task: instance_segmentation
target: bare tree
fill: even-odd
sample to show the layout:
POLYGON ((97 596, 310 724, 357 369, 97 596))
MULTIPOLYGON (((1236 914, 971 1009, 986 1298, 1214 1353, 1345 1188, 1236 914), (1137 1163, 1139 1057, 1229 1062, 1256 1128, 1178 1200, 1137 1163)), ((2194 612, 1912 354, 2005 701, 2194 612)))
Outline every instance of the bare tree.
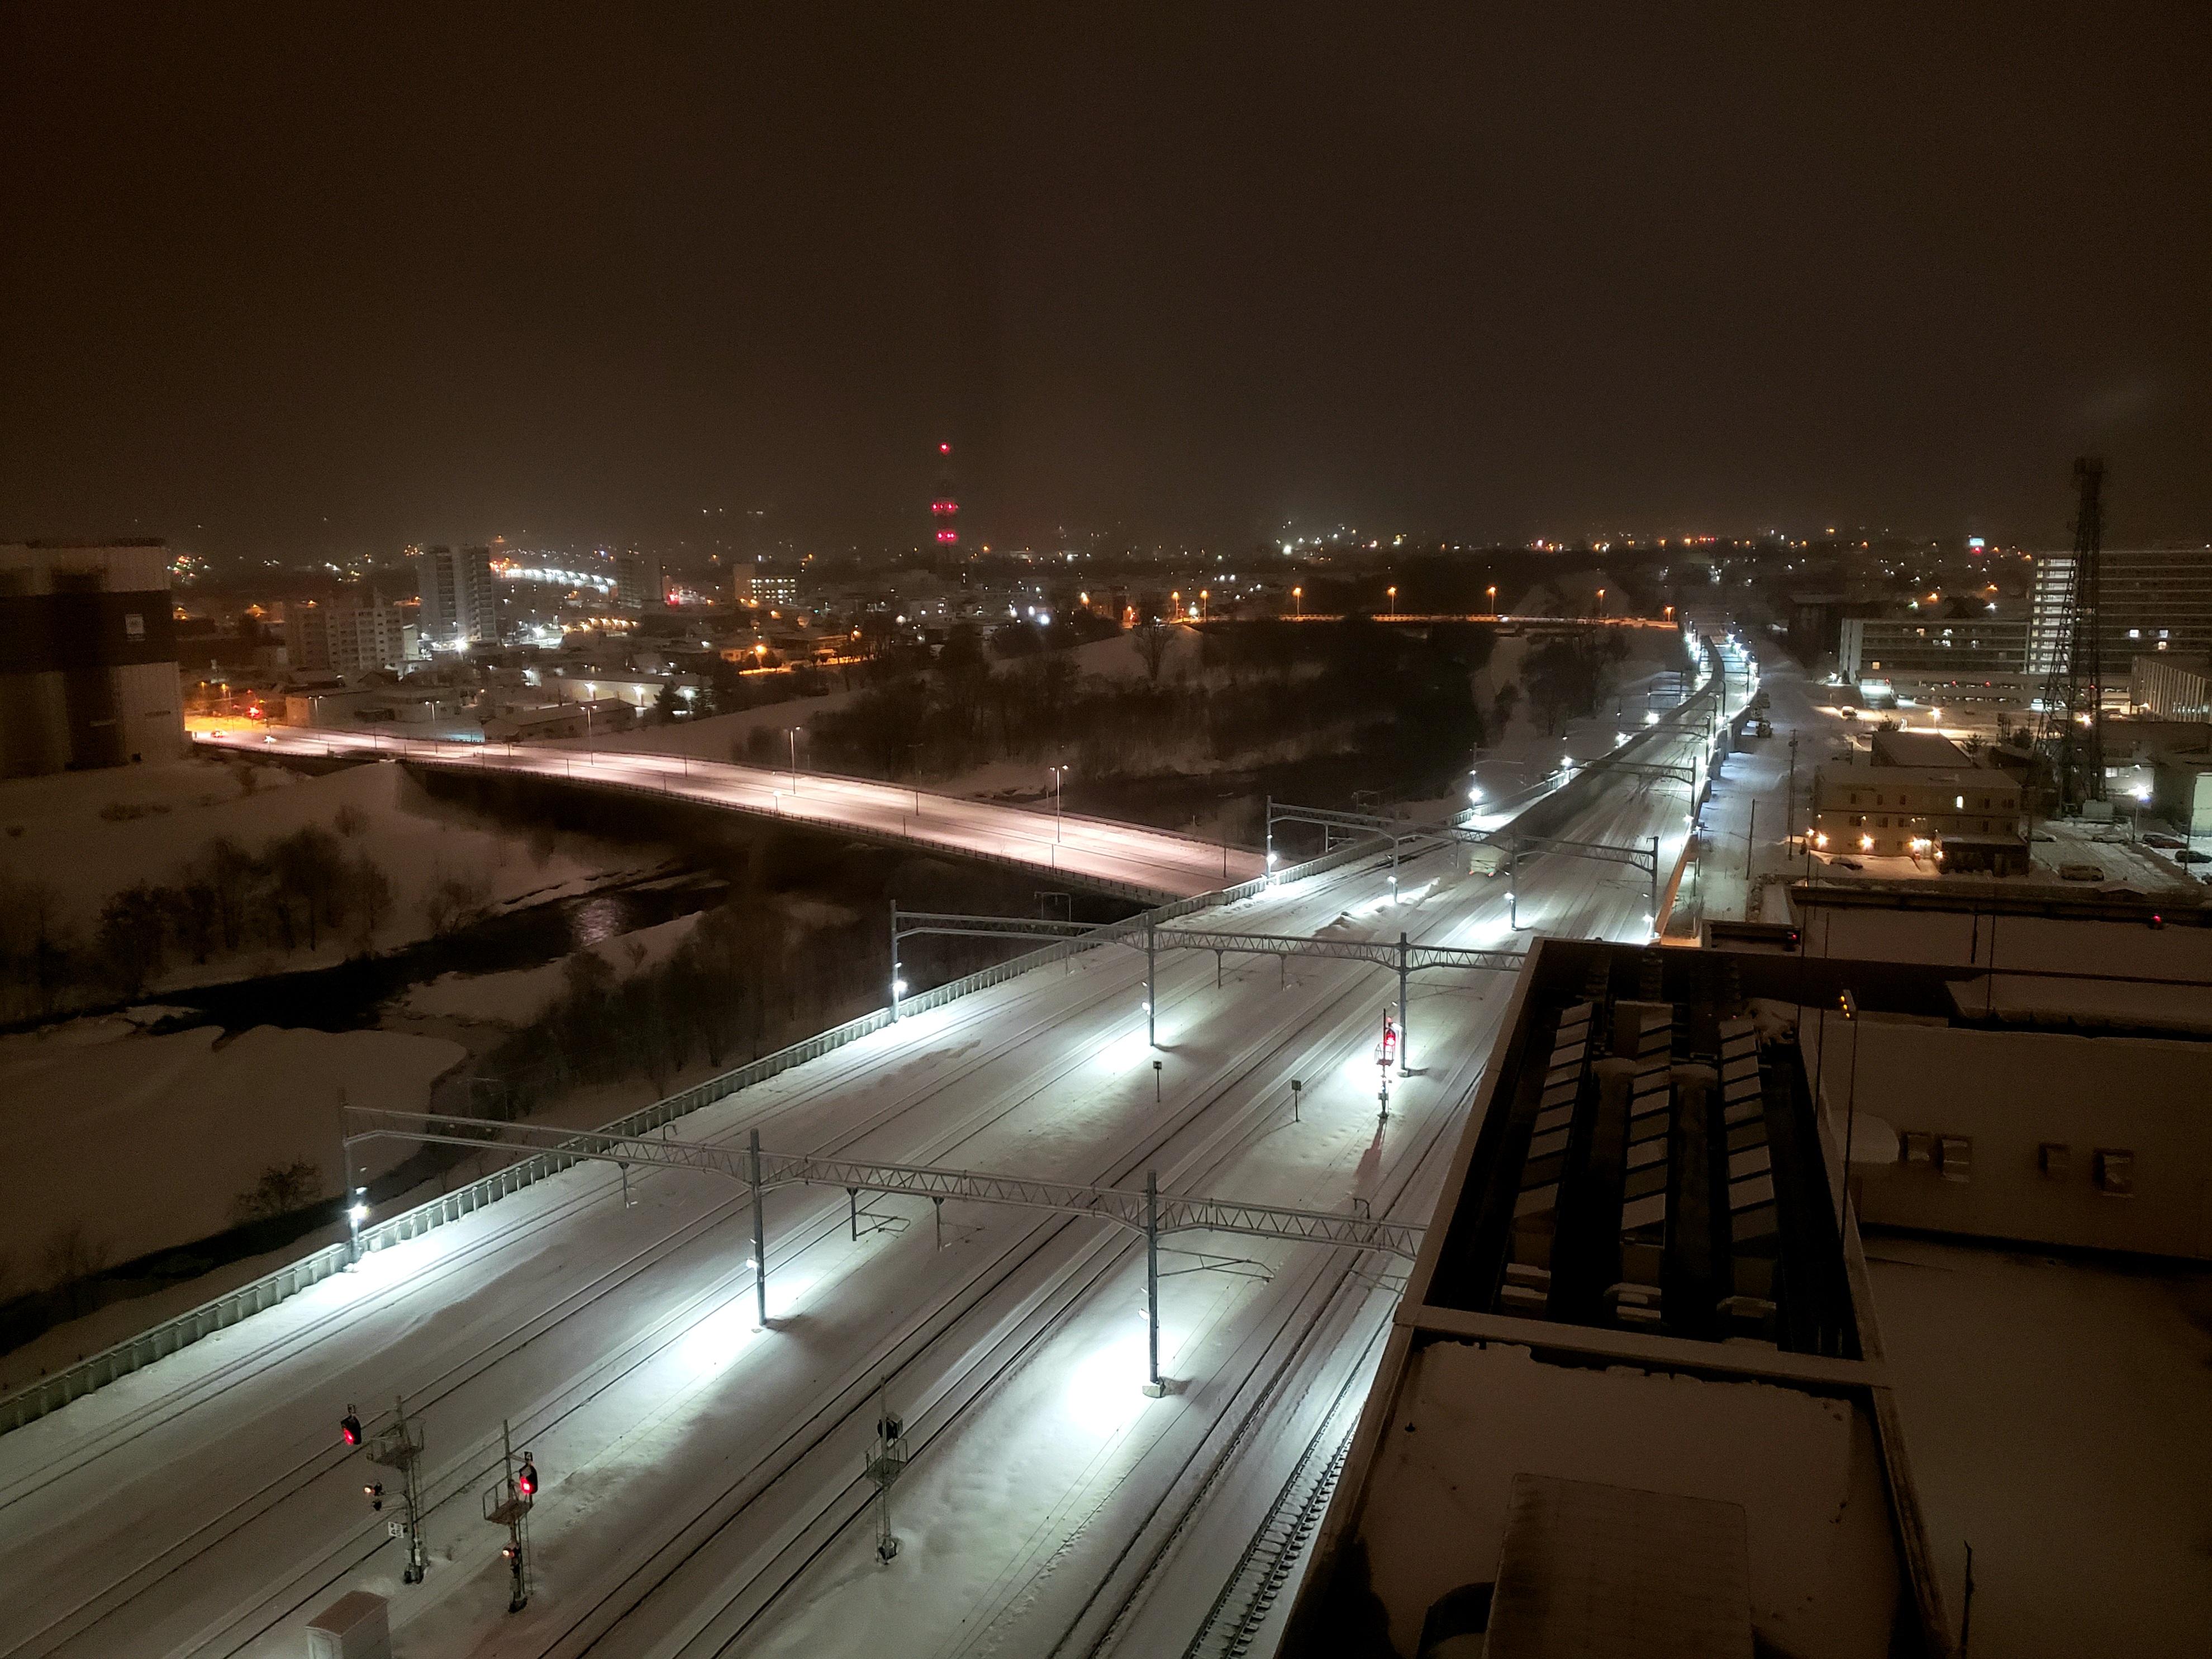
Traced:
POLYGON ((1136 649, 1146 670, 1148 681, 1156 685, 1159 680, 1173 638, 1172 631, 1154 618, 1141 623, 1132 631, 1136 649))

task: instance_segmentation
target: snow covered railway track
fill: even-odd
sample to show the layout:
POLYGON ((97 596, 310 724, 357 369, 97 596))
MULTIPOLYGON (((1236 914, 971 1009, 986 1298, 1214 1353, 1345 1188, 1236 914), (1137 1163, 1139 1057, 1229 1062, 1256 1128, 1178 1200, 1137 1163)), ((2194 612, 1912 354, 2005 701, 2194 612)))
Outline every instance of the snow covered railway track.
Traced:
MULTIPOLYGON (((294 1575, 285 1592, 263 1603, 250 1618, 238 1621, 222 1634, 193 1644, 191 1650, 226 1650, 251 1641, 362 1566, 386 1545, 382 1539, 356 1537, 294 1575)), ((845 1127, 817 1149, 832 1154, 892 1125, 919 1104, 935 1098, 1050 1027, 1065 1025, 1065 1007, 1056 1018, 1043 1018, 999 1036, 981 1053, 968 1056, 952 1075, 933 1074, 912 1086, 896 1102, 845 1127)), ((687 1303, 677 1316, 655 1323, 662 1340, 640 1347, 618 1367, 603 1368, 598 1386, 580 1393, 571 1390, 559 1410, 543 1401, 519 1416, 518 1427, 527 1435, 542 1436, 658 1355, 680 1337, 708 1297, 687 1303)), ((988 1127, 1053 1085, 1083 1060, 1080 1055, 1060 1062, 1013 1097, 974 1112, 907 1151, 907 1156, 937 1157, 988 1127)), ((833 1202, 801 1218, 780 1224, 771 1270, 780 1270, 841 1229, 842 1218, 833 1202)), ((464 1386, 521 1346, 514 1341, 501 1352, 495 1343, 479 1352, 483 1364, 459 1368, 406 1390, 413 1409, 423 1415, 459 1387, 464 1386)), ((187 1541, 201 1547, 167 1552, 148 1584, 179 1569, 195 1555, 225 1541, 236 1527, 210 1537, 210 1527, 187 1541)), ((671 1242, 666 1255, 729 1219, 734 1201, 689 1224, 682 1239, 671 1242)), ((1088 1013, 1127 992, 1127 984, 1106 984, 1086 998, 1080 1011, 1088 1013)), ((453 1462, 451 1468, 480 1468, 486 1461, 491 1443, 488 1441, 453 1462)), ((786 1099, 765 1104, 753 1118, 794 1112, 804 1103, 786 1099)), ((603 1285, 576 1297, 569 1313, 620 1286, 603 1285)), ((428 1492, 428 1514, 450 1496, 434 1477, 428 1492)), ((261 1492, 260 1513, 273 1509, 289 1493, 271 1492, 280 1482, 261 1492)), ((342 1454, 333 1453, 326 1463, 318 1457, 308 1481, 334 1470, 342 1454)), ((1203 994, 1195 982, 1174 994, 1176 1005, 1203 994)), ((833 1080, 812 1085, 807 1096, 836 1092, 838 1085, 833 1080)), ((1286 1027, 1296 1025, 1294 1015, 1281 1023, 1286 1027)))
MULTIPOLYGON (((601 1601, 631 1600, 632 1613, 597 1609, 541 1651, 556 1654, 610 1653, 700 1654, 728 1651, 794 1580, 864 1511, 870 1488, 854 1478, 853 1449, 865 1444, 874 1412, 872 1376, 889 1376, 905 1401, 924 1402, 908 1413, 908 1439, 915 1455, 922 1455, 1045 1344, 1089 1296, 1100 1290, 1135 1247, 1105 1233, 1080 1246, 1087 1265, 1082 1275, 1059 1278, 1052 1307, 1024 1306, 1020 1331, 996 1325, 978 1336, 947 1325, 908 1360, 846 1380, 848 1401, 835 1421, 819 1424, 813 1441, 750 1497, 731 1486, 708 1504, 666 1551, 676 1559, 646 1563, 601 1601), (776 1498, 777 1485, 806 1485, 813 1465, 820 1465, 812 1492, 785 1499, 772 1528, 752 1527, 750 1538, 735 1536, 753 1506, 776 1498), (933 1347, 957 1344, 969 1362, 927 1375, 933 1347), (712 1558, 738 1556, 734 1580, 712 1558), (719 1575, 716 1585, 683 1585, 682 1579, 719 1575)), ((1266 1106, 1255 1103, 1213 1124, 1164 1173, 1181 1185, 1203 1184, 1243 1150, 1246 1119, 1266 1106)), ((1285 1048, 1311 1039, 1320 1012, 1286 1021, 1291 1029, 1263 1054, 1250 1055, 1211 1092, 1224 1097, 1285 1048)), ((1076 1219, 1056 1218, 1030 1229, 1031 1243, 1001 1271, 1002 1284, 1049 1250, 1064 1247, 1076 1219)), ((1268 1301, 1279 1332, 1310 1324, 1312 1294, 1294 1274, 1268 1301)), ((1456 1118, 1457 1099, 1431 1105, 1411 1160, 1417 1166, 1456 1118)), ((1364 1030, 1364 993, 1355 981, 1332 992, 1329 1009, 1352 1030, 1364 1030)), ((1164 1147, 1140 1146, 1101 1179, 1126 1180, 1164 1147)), ((1204 1114, 1195 1111, 1159 1140, 1185 1136, 1204 1114)), ((1408 1176, 1395 1176, 1389 1185, 1401 1192, 1408 1176)))

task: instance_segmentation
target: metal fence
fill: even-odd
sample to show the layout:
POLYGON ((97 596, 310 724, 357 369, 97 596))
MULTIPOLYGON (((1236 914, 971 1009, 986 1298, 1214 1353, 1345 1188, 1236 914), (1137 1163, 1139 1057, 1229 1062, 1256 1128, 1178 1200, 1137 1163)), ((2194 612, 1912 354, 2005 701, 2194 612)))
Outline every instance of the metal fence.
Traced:
MULTIPOLYGON (((347 1267, 350 1246, 342 1243, 323 1248, 0 1399, 0 1434, 4 1434, 222 1329, 275 1305, 347 1267)), ((629 1136, 658 1127, 878 1030, 892 1022, 887 1007, 851 1020, 684 1090, 603 1127, 599 1133, 629 1136)), ((1065 940, 901 1000, 902 1016, 907 1018, 1143 929, 1148 918, 1155 924, 1255 896, 1272 884, 1265 875, 1236 886, 1167 903, 1076 939, 1065 940)), ((365 1253, 421 1236, 569 1167, 579 1159, 558 1151, 528 1157, 445 1195, 360 1229, 360 1247, 365 1253)), ((1371 841, 1350 844, 1273 877, 1274 883, 1300 880, 1389 850, 1371 841)))

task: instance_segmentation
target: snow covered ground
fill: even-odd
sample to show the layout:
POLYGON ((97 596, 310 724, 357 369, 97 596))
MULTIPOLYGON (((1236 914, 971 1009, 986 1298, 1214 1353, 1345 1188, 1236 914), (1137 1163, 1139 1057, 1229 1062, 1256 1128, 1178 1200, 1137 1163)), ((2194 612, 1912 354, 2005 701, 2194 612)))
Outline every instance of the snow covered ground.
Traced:
POLYGON ((433 1081, 465 1055, 458 1043, 382 1031, 327 1032, 259 1026, 228 1041, 214 1024, 157 1036, 117 1018, 76 1021, 41 1032, 0 1036, 0 1134, 11 1172, 8 1200, 0 1204, 0 1258, 14 1265, 17 1284, 38 1281, 48 1243, 74 1222, 84 1224, 86 1243, 110 1265, 221 1231, 237 1222, 232 1204, 269 1168, 301 1161, 318 1165, 319 1194, 336 1194, 343 1178, 336 1116, 341 1092, 350 1103, 423 1110, 433 1081))
MULTIPOLYGON (((230 837, 257 854, 270 841, 313 823, 337 833, 347 856, 369 855, 392 880, 392 902, 372 943, 384 950, 428 936, 423 901, 436 883, 453 876, 477 884, 493 909, 547 901, 646 873, 663 861, 659 853, 562 833, 532 849, 513 830, 479 823, 463 811, 434 801, 397 765, 360 766, 311 778, 228 751, 178 763, 0 781, 0 854, 16 880, 35 879, 52 891, 59 924, 88 933, 108 897, 137 881, 172 882, 217 838, 230 837), (337 831, 341 813, 351 829, 337 831)), ((325 937, 316 950, 258 943, 198 965, 174 954, 147 993, 336 963, 359 946, 358 938, 325 937)))
MULTIPOLYGON (((767 1198, 770 1328, 753 1330, 744 1189, 702 1175, 632 1172, 627 1209, 613 1169, 575 1170, 414 1241, 0 1439, 0 1586, 8 1653, 296 1653, 303 1618, 356 1586, 392 1595, 401 1654, 755 1652, 1040 1652, 1072 1630, 1127 1654, 1163 1652, 1210 1607, 1315 1423, 1310 1402, 1340 1389, 1389 1310, 1390 1259, 1224 1235, 1176 1236, 1163 1255, 1164 1398, 1143 1397, 1142 1247, 1093 1219, 948 1201, 941 1217, 921 1200, 872 1200, 854 1221, 843 1192, 782 1188, 767 1198), (346 1401, 376 1411, 396 1392, 428 1430, 429 1580, 402 1588, 397 1553, 334 1430, 346 1401), (531 1521, 538 1590, 524 1613, 507 1616, 499 1535, 479 1516, 502 1419, 534 1452, 547 1484, 531 1521), (879 1567, 859 1476, 881 1394, 906 1418, 915 1461, 892 1499, 901 1553, 879 1567)), ((1194 951, 1162 957, 1158 1056, 1144 1042, 1142 956, 1109 947, 911 1018, 678 1121, 680 1138, 817 1152, 1126 1185, 1156 1170, 1168 1190, 1425 1219, 1458 1117, 1512 992, 1509 975, 1434 972, 1414 980, 1408 1077, 1377 1113, 1375 1036, 1395 986, 1360 964, 1231 957, 1223 969, 1194 951)), ((1271 891, 1206 920, 1249 931, 1339 933, 1485 948, 1511 944, 1502 882, 1464 877, 1454 851, 1410 859, 1395 899, 1377 866, 1271 891)), ((1644 937, 1646 877, 1616 865, 1551 857, 1524 872, 1522 923, 1571 936, 1644 937)), ((1678 793, 1613 782, 1571 833, 1615 843, 1682 833, 1678 793)))

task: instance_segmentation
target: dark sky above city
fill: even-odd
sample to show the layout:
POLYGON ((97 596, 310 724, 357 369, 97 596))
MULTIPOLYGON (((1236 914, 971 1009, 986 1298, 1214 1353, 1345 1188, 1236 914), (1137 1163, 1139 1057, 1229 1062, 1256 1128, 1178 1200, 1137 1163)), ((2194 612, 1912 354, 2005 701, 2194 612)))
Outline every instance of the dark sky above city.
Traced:
POLYGON ((2075 453, 2106 453, 2114 537, 2202 539, 2212 519, 2212 6, 2126 4, 1856 7, 1008 8, 852 6, 125 5, 13 3, 1 15, 0 536, 162 534, 212 552, 283 556, 491 536, 560 542, 771 534, 815 545, 921 539, 939 437, 954 441, 973 526, 1002 544, 1050 544, 1066 531, 1243 545, 1291 523, 1490 538, 1850 523, 2063 544, 2075 453))

